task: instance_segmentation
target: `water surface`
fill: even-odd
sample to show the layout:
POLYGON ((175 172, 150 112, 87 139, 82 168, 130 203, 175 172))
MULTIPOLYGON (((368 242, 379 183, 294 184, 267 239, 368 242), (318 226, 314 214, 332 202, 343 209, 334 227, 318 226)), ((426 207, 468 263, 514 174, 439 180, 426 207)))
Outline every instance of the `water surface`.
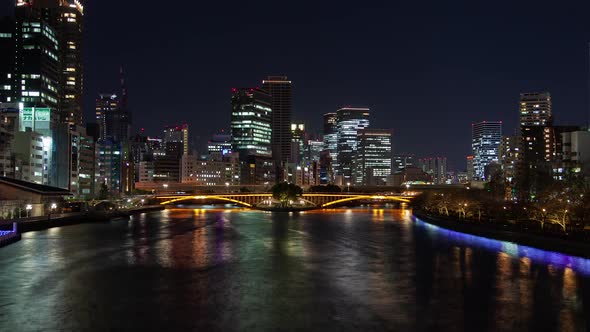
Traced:
POLYGON ((198 208, 171 210, 143 214, 126 221, 121 220, 103 224, 86 224, 24 234, 21 242, 0 249, 0 331, 36 331, 41 330, 102 331, 112 329, 174 330, 311 330, 526 331, 587 331, 590 314, 590 261, 445 230, 413 219, 409 210, 371 209, 343 209, 307 212, 298 214, 260 212, 237 209, 198 208))

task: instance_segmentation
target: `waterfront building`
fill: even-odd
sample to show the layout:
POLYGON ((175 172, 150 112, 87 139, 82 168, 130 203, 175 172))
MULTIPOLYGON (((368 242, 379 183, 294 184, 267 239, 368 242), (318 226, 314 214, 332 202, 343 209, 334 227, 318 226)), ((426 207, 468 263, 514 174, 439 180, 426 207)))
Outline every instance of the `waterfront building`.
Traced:
POLYGON ((234 186, 240 184, 240 166, 238 153, 226 155, 222 160, 203 160, 193 155, 184 155, 182 158, 181 170, 182 168, 181 182, 186 183, 193 184, 197 186, 219 186, 230 185, 234 186))
POLYGON ((31 128, 27 128, 27 130, 16 132, 14 138, 14 152, 18 162, 16 167, 15 176, 16 179, 39 184, 48 184, 50 175, 48 171, 50 165, 51 149, 51 139, 41 134, 31 130, 31 128))
POLYGON ((392 172, 392 130, 384 129, 363 129, 358 131, 357 136, 358 146, 356 158, 355 181, 355 185, 385 185, 392 172))
POLYGON ((20 102, 19 107, 19 131, 23 132, 32 131, 42 135, 45 139, 50 150, 48 172, 48 185, 65 189, 70 189, 70 155, 69 151, 70 141, 69 125, 60 121, 60 114, 56 110, 51 108, 25 107, 20 102))
POLYGON ((482 122, 472 124, 472 146, 474 174, 476 180, 489 181, 489 180, 485 175, 485 168, 493 162, 498 162, 499 148, 502 138, 502 121, 484 121, 482 122))
POLYGON ((291 159, 291 131, 292 97, 292 82, 285 76, 269 76, 262 81, 262 89, 266 91, 270 96, 270 103, 269 107, 273 110, 270 114, 271 118, 271 137, 272 155, 278 166, 284 163, 293 162, 291 159))
MULTIPOLYGON (((232 98, 231 102, 232 106, 231 122, 232 140, 232 151, 239 152, 241 160, 246 160, 248 155, 252 155, 266 157, 272 157, 272 148, 271 144, 272 130, 272 119, 271 98, 269 94, 265 91, 257 88, 243 88, 241 89, 232 89, 232 98)), ((287 128, 289 136, 288 144, 290 147, 290 137, 289 124, 287 124, 287 128)), ((282 143, 280 145, 282 149, 282 143)))
POLYGON ((115 196, 119 196, 123 190, 122 181, 122 173, 123 151, 121 143, 114 141, 109 138, 104 139, 100 139, 97 144, 97 158, 95 181, 95 193, 101 192, 101 187, 103 184, 107 187, 110 194, 115 196))
POLYGON ((337 116, 337 163, 335 166, 336 175, 339 180, 337 184, 341 185, 354 182, 354 176, 356 163, 355 159, 357 152, 357 138, 358 131, 365 129, 369 126, 369 108, 355 107, 345 107, 340 109, 336 112, 337 116))

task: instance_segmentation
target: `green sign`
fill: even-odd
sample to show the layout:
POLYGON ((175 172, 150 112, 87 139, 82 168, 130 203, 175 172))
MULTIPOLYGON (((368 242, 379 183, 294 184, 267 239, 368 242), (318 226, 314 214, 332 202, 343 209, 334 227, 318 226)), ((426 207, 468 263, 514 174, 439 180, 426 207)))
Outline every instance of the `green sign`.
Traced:
POLYGON ((20 111, 20 128, 22 132, 28 127, 34 130, 43 128, 44 129, 49 129, 49 124, 51 121, 51 108, 38 108, 31 107, 27 108, 22 108, 20 111))

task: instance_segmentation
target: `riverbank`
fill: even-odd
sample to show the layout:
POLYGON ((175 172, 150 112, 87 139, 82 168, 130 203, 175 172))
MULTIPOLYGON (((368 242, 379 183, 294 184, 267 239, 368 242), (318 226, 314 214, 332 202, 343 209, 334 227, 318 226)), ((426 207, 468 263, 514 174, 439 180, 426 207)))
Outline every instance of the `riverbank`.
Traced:
POLYGON ((92 212, 84 213, 79 212, 64 214, 56 214, 48 216, 22 219, 4 221, 0 222, 0 230, 12 229, 13 222, 17 224, 17 229, 19 234, 34 231, 38 231, 56 227, 60 227, 92 222, 107 222, 113 219, 120 218, 127 218, 133 215, 154 211, 160 211, 165 207, 158 205, 147 206, 124 210, 92 212))
POLYGON ((460 221, 454 218, 441 216, 437 216, 426 213, 425 211, 415 210, 413 215, 423 221, 443 228, 463 233, 466 233, 487 238, 510 242, 549 251, 559 252, 566 254, 590 259, 590 243, 564 238, 560 238, 535 234, 506 230, 494 225, 489 225, 460 221))

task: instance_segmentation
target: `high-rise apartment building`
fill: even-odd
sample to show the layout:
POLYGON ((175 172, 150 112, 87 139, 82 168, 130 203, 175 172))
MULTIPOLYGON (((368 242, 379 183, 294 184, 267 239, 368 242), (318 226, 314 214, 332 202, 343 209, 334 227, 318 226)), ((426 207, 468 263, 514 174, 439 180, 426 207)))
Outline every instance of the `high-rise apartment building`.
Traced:
POLYGON ((520 94, 520 126, 544 126, 551 125, 552 121, 552 104, 550 92, 528 92, 520 94))
POLYGON ((343 107, 336 112, 337 116, 337 162, 335 166, 335 171, 339 184, 352 183, 356 164, 355 159, 357 152, 357 137, 358 131, 365 129, 369 126, 369 108, 343 107))
POLYGON ((292 162, 291 157, 291 129, 290 131, 292 108, 292 82, 285 76, 270 76, 262 82, 262 88, 270 94, 271 102, 270 108, 272 109, 271 118, 271 125, 272 131, 271 138, 272 152, 274 160, 279 163, 292 162))
POLYGON ((497 162, 499 155, 499 148, 502 138, 502 121, 484 121, 482 122, 472 124, 472 150, 474 158, 473 161, 475 179, 485 181, 490 179, 486 179, 486 167, 490 165, 493 162, 497 162))
POLYGON ((519 140, 517 136, 503 136, 498 152, 498 160, 502 169, 504 176, 505 180, 510 184, 516 175, 517 163, 519 159, 520 151, 520 147, 519 140))
POLYGON ((392 172, 392 130, 382 129, 364 129, 358 131, 357 137, 358 145, 356 161, 356 171, 355 184, 360 185, 385 185, 392 172))
MULTIPOLYGON (((256 88, 243 88, 241 89, 232 89, 232 97, 231 101, 232 107, 231 121, 232 141, 232 151, 240 153, 240 157, 243 161, 247 155, 254 155, 272 157, 271 139, 272 135, 272 120, 271 97, 266 91, 256 88)), ((287 133, 289 136, 288 144, 290 145, 290 121, 287 125, 287 133)))

